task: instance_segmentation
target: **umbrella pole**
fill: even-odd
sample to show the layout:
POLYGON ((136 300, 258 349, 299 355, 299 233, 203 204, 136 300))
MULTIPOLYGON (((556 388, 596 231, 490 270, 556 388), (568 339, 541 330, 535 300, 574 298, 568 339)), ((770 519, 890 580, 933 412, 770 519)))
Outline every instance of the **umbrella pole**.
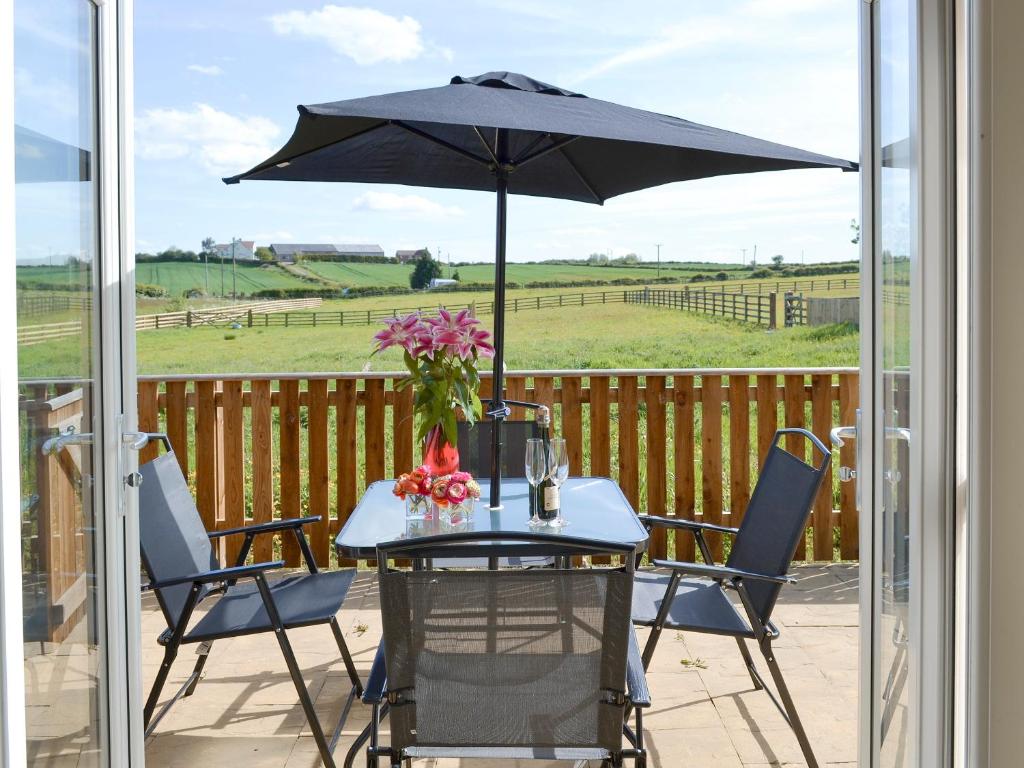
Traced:
MULTIPOLYGON (((495 168, 497 200, 496 221, 496 252, 495 275, 494 326, 493 332, 495 353, 493 360, 492 393, 489 410, 492 421, 491 469, 490 476, 490 509, 501 509, 501 470, 502 428, 507 412, 503 396, 503 367, 505 310, 505 280, 507 220, 507 193, 508 181, 507 170, 500 165, 495 168)), ((498 129, 496 139, 496 152, 499 162, 503 162, 507 152, 507 131, 498 129)))

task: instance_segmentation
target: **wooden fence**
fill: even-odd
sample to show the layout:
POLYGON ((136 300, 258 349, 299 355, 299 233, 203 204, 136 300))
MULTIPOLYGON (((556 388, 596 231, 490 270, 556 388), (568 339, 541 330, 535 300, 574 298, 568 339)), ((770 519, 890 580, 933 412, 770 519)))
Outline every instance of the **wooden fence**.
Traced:
POLYGON ((803 291, 814 292, 842 290, 847 291, 859 291, 860 283, 860 276, 840 276, 838 277, 819 277, 799 279, 775 280, 770 279, 757 281, 731 282, 723 283, 719 286, 709 281, 703 284, 709 285, 708 290, 729 293, 745 293, 762 295, 770 293, 798 292, 803 291))
POLYGON ((317 307, 322 304, 322 298, 303 298, 265 301, 261 302, 246 302, 220 307, 136 316, 136 330, 200 326, 234 321, 243 322, 250 312, 258 312, 270 314, 317 307))
POLYGON ((667 307, 675 309, 732 318, 741 321, 765 326, 770 329, 776 328, 776 294, 772 293, 761 295, 756 294, 728 293, 703 289, 690 289, 674 290, 646 288, 642 290, 627 292, 626 299, 628 303, 667 307))
MULTIPOLYGON (((250 312, 272 313, 321 306, 321 297, 289 300, 276 300, 261 302, 246 302, 224 307, 219 307, 201 310, 191 310, 136 316, 136 331, 142 330, 202 325, 245 320, 250 312)), ((68 337, 80 336, 83 331, 82 320, 23 326, 18 328, 18 344, 25 346, 68 337)), ((83 303, 78 309, 86 310, 92 305, 83 303)))
MULTIPOLYGON (((368 483, 393 476, 418 464, 419 452, 414 445, 412 390, 394 391, 400 373, 325 374, 146 376, 139 377, 139 419, 144 431, 167 431, 182 466, 190 476, 205 524, 210 530, 307 514, 323 514, 324 521, 310 529, 312 548, 320 564, 329 564, 332 541, 368 483)), ((761 461, 778 426, 808 426, 825 442, 833 425, 853 423, 858 396, 857 369, 723 370, 579 370, 512 372, 507 375, 508 397, 551 405, 557 431, 568 439, 571 473, 614 477, 636 510, 735 525, 741 520, 761 461)), ((815 504, 807 547, 797 553, 798 559, 858 558, 858 524, 852 484, 838 482, 838 464, 853 466, 853 444, 848 440, 833 468, 834 483, 827 483, 815 504)), ((649 550, 653 556, 694 557, 692 537, 656 530, 649 550)), ((282 555, 291 566, 300 563, 294 540, 280 540, 282 555)), ((270 559, 273 543, 266 538, 257 544, 256 559, 270 559)), ((240 543, 232 540, 222 554, 230 558, 240 543)), ((153 458, 158 447, 146 447, 142 460, 153 458)), ((788 450, 802 451, 802 441, 789 441, 788 450)), ((489 378, 483 379, 483 397, 489 396, 489 378)), ((712 542, 716 553, 722 552, 722 541, 712 542)))
MULTIPOLYGON (((256 311, 250 312, 245 321, 249 327, 296 327, 326 325, 369 325, 397 316, 415 312, 436 313, 439 304, 452 312, 470 308, 478 316, 494 314, 494 301, 479 301, 457 305, 439 300, 438 304, 372 309, 362 309, 308 312, 286 312, 273 315, 262 314, 256 311)), ((515 312, 565 307, 579 307, 626 302, 627 291, 613 290, 514 298, 506 300, 506 311, 515 312)))
POLYGON ((75 310, 87 310, 91 308, 91 295, 26 295, 19 293, 16 300, 17 314, 22 317, 26 317, 75 310))

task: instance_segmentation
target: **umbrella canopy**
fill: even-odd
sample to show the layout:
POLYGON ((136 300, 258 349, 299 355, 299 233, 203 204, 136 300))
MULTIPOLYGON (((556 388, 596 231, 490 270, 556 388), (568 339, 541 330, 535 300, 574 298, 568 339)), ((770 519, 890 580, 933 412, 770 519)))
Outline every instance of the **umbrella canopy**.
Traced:
POLYGON ((495 167, 501 163, 509 167, 508 192, 600 204, 616 195, 673 182, 719 175, 788 169, 836 167, 855 171, 856 164, 668 116, 583 96, 513 73, 495 72, 471 78, 455 77, 448 86, 298 107, 300 116, 293 135, 281 150, 249 171, 224 180, 230 184, 245 179, 369 182, 488 191, 495 191, 495 167), (495 134, 505 131, 508 144, 500 149, 495 134))
POLYGON ((244 173, 223 179, 230 184, 246 179, 383 183, 497 192, 493 397, 489 411, 496 422, 493 434, 491 507, 499 506, 501 422, 507 412, 503 397, 504 291, 507 193, 599 203, 618 195, 671 182, 731 174, 802 168, 857 169, 854 163, 667 116, 591 98, 514 73, 492 72, 475 77, 454 77, 447 86, 298 107, 300 116, 292 137, 276 154, 244 173))

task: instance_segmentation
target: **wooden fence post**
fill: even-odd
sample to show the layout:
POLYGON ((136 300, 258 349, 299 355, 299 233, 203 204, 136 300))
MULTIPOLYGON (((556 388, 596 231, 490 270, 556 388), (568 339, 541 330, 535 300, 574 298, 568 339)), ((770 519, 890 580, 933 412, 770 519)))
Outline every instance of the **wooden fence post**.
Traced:
POLYGON ((777 328, 777 294, 773 292, 769 294, 769 322, 768 326, 771 331, 777 328))

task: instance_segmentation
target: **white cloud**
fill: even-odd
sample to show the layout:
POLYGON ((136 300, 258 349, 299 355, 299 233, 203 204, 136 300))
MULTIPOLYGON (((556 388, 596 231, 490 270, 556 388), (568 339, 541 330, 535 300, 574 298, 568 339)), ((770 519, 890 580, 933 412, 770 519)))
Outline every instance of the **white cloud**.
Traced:
POLYGON ((684 23, 667 26, 656 35, 605 59, 577 74, 571 81, 579 83, 627 66, 664 59, 693 51, 773 39, 776 30, 791 37, 793 28, 791 24, 771 30, 766 29, 766 23, 784 21, 789 17, 835 7, 841 0, 749 0, 728 11, 721 11, 712 16, 695 17, 684 23))
POLYGON ((456 206, 445 206, 421 196, 412 194, 401 194, 386 192, 369 191, 356 198, 353 202, 353 210, 362 211, 384 212, 419 216, 442 217, 463 216, 464 210, 456 206))
POLYGON ((190 71, 209 76, 218 76, 223 74, 223 70, 217 65, 211 65, 191 64, 186 68, 190 71))
POLYGON ((199 162, 208 172, 219 175, 244 171, 269 155, 275 150, 273 142, 280 132, 279 127, 265 117, 233 115, 218 110, 206 104, 196 103, 191 110, 164 108, 151 109, 136 117, 135 126, 138 157, 154 160, 190 159, 199 162))
POLYGON ((703 19, 669 27, 655 38, 610 57, 589 68, 576 76, 575 82, 582 82, 626 66, 660 59, 704 46, 715 44, 727 40, 736 41, 744 35, 725 19, 703 19))
POLYGON ((302 37, 324 41, 339 54, 347 56, 363 67, 383 62, 398 63, 418 58, 426 49, 420 34, 421 24, 410 16, 396 17, 390 16, 374 9, 332 5, 328 4, 321 9, 307 12, 294 10, 269 17, 274 30, 278 35, 302 37))

